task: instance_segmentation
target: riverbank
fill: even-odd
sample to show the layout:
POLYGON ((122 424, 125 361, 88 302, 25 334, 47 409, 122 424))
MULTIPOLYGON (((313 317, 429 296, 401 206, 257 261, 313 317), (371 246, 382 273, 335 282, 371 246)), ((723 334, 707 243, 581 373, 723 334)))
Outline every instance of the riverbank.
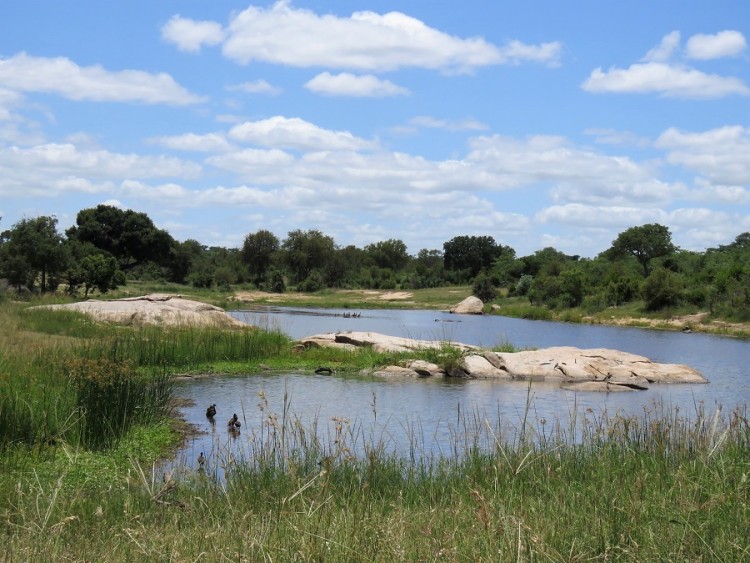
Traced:
MULTIPOLYGON (((516 423, 523 431, 507 441, 498 428, 477 413, 462 411, 455 419, 454 444, 441 455, 425 455, 419 442, 412 442, 412 457, 393 457, 386 443, 363 433, 356 421, 340 418, 320 422, 334 425, 330 436, 317 437, 317 420, 302 420, 263 408, 258 426, 243 424, 242 436, 249 448, 245 456, 218 454, 201 470, 162 475, 155 460, 173 447, 179 435, 166 417, 152 418, 146 426, 133 426, 105 445, 88 445, 78 433, 86 428, 73 373, 98 386, 102 405, 129 403, 130 395, 112 392, 107 374, 139 374, 157 378, 136 381, 141 385, 173 373, 224 373, 242 367, 244 373, 270 368, 373 365, 398 356, 319 349, 295 354, 287 338, 257 330, 140 328, 99 325, 79 313, 41 310, 27 311, 24 305, 4 303, 0 310, 0 514, 3 524, 2 560, 195 560, 202 559, 368 561, 417 560, 694 560, 720 557, 739 561, 747 557, 744 539, 750 531, 750 484, 746 476, 750 434, 746 412, 694 412, 650 411, 638 418, 605 417, 583 412, 574 429, 549 419, 534 424, 525 416, 516 423), (218 468, 227 479, 214 478, 218 468)), ((141 409, 121 411, 127 421, 136 418, 141 409)), ((109 428, 109 415, 103 413, 98 429, 109 428)))

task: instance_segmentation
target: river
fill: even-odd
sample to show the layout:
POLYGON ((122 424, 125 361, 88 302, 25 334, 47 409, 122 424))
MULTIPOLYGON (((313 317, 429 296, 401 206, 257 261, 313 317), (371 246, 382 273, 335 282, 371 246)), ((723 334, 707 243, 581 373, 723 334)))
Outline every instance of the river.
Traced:
POLYGON ((177 394, 195 402, 183 410, 184 418, 206 432, 192 439, 178 455, 176 462, 192 468, 201 450, 215 463, 229 451, 238 456, 249 454, 282 418, 296 421, 301 427, 314 428, 323 441, 335 441, 338 432, 348 432, 352 447, 359 450, 363 443, 378 444, 401 455, 420 456, 449 455, 460 441, 471 440, 472 432, 490 430, 492 440, 501 434, 505 440, 518 440, 525 418, 537 431, 568 426, 581 415, 593 417, 673 412, 677 409, 687 417, 701 409, 711 413, 722 407, 724 412, 750 404, 750 341, 711 335, 608 326, 532 321, 496 316, 472 316, 420 310, 363 310, 354 318, 350 309, 262 308, 250 311, 234 311, 232 315, 252 325, 281 330, 295 339, 324 332, 369 331, 418 339, 452 341, 489 347, 507 342, 518 348, 573 346, 581 348, 611 348, 646 356, 657 362, 687 364, 701 371, 710 382, 706 385, 653 385, 648 391, 620 393, 571 392, 560 389, 558 384, 444 379, 377 379, 349 374, 330 377, 305 373, 250 373, 245 376, 222 376, 200 379, 178 384, 177 394), (243 424, 239 435, 228 435, 225 422, 235 411, 243 424), (204 410, 212 402, 217 404, 217 425, 209 425, 204 410))

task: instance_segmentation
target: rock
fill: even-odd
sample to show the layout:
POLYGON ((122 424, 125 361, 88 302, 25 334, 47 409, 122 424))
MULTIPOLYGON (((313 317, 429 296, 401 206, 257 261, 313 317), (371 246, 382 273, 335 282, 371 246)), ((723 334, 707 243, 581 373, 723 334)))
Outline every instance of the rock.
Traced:
POLYGON ((461 362, 461 366, 466 373, 468 377, 486 379, 512 379, 512 376, 506 371, 497 368, 483 355, 470 355, 463 358, 461 362))
POLYGON ((398 366, 388 366, 384 368, 377 370, 371 372, 371 375, 382 377, 415 377, 413 378, 424 377, 416 371, 412 369, 404 367, 398 366))
POLYGON ((464 350, 480 350, 475 346, 451 342, 418 340, 410 338, 398 337, 369 332, 347 332, 343 333, 330 333, 314 335, 302 339, 298 341, 305 346, 339 347, 347 349, 354 349, 360 347, 370 347, 377 352, 406 352, 421 349, 439 349, 447 345, 464 350))
POLYGON ((406 367, 411 369, 418 373, 421 377, 434 376, 438 377, 446 375, 446 371, 436 364, 422 360, 413 360, 406 363, 406 367))
POLYGON ((567 382, 586 381, 607 381, 612 383, 646 389, 649 383, 659 382, 680 383, 707 383, 705 379, 697 370, 681 364, 664 364, 656 363, 645 357, 610 349, 581 349, 570 347, 555 347, 540 350, 509 353, 495 353, 503 368, 514 378, 542 378, 548 380, 562 380, 567 382))
POLYGON ((465 299, 450 309, 450 313, 461 314, 483 314, 484 308, 484 303, 478 298, 474 296, 470 296, 465 299))
POLYGON ((685 365, 656 363, 645 357, 610 349, 582 349, 571 347, 558 347, 509 353, 493 352, 469 345, 449 342, 416 340, 367 332, 316 334, 300 341, 303 346, 331 346, 349 349, 366 346, 385 352, 405 352, 428 348, 437 349, 447 345, 463 350, 463 355, 458 362, 451 362, 447 372, 435 364, 418 360, 407 361, 405 366, 390 366, 376 372, 380 376, 406 376, 411 377, 442 376, 504 380, 517 379, 538 379, 548 381, 559 381, 566 388, 583 391, 587 390, 606 391, 647 390, 651 383, 707 383, 706 379, 696 370, 685 365))
POLYGON ((184 299, 179 295, 153 294, 146 296, 113 300, 91 300, 68 304, 40 306, 50 309, 79 311, 99 321, 138 326, 146 325, 183 326, 229 328, 249 327, 246 323, 232 317, 219 307, 196 301, 184 299))

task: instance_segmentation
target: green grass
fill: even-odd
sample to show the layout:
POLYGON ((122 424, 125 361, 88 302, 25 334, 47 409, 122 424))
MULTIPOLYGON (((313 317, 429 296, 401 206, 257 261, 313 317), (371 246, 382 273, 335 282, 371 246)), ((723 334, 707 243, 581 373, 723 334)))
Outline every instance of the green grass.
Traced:
POLYGON ((513 442, 480 417, 471 415, 457 424, 474 434, 457 439, 452 456, 412 460, 391 454, 376 442, 368 442, 354 424, 340 418, 329 441, 317 440, 314 430, 279 412, 256 431, 253 449, 245 457, 217 456, 211 459, 228 470, 226 481, 213 479, 213 469, 182 472, 164 481, 160 473, 120 451, 108 461, 80 455, 58 458, 53 475, 1 477, 0 483, 8 494, 5 509, 5 559, 144 560, 195 560, 199 559, 368 561, 419 560, 524 561, 618 560, 629 561, 700 560, 749 560, 750 500, 747 460, 750 431, 743 411, 724 416, 698 412, 689 418, 659 410, 639 417, 605 419, 582 414, 575 439, 571 428, 537 426, 513 442), (106 478, 81 481, 81 466, 95 475, 100 462, 106 478))

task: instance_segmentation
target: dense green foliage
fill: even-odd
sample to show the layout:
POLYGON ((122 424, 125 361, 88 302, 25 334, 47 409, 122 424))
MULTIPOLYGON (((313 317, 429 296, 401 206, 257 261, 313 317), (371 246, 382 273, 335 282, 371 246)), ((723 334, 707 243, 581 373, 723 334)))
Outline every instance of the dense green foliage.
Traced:
POLYGON ((502 297, 526 298, 531 306, 562 310, 574 308, 589 314, 635 302, 641 303, 644 311, 683 310, 704 310, 724 319, 746 321, 750 316, 750 233, 739 234, 733 243, 701 252, 682 251, 672 243, 670 229, 657 223, 632 227, 619 234, 610 247, 592 259, 566 254, 550 247, 519 258, 514 249, 496 242, 492 236, 456 236, 443 244, 443 249, 422 249, 414 256, 409 255, 403 240, 389 239, 358 248, 352 245, 341 248, 334 239, 318 230, 291 230, 283 241, 266 229, 247 234, 241 248, 206 247, 194 240, 179 242, 155 227, 147 215, 102 205, 79 212, 76 226, 67 230, 65 237, 57 232, 55 217, 26 218, 0 235, 0 277, 12 288, 43 292, 63 288, 73 294, 103 292, 132 280, 190 283, 195 288, 217 288, 225 291, 238 284, 278 293, 289 291, 316 292, 330 288, 359 289, 417 289, 469 284, 485 303, 502 297))

